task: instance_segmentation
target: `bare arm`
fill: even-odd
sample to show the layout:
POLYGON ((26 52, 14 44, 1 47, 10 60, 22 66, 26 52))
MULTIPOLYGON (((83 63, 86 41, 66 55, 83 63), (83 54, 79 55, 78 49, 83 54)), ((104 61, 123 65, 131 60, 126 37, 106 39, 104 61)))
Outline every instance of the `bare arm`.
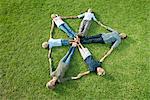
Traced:
POLYGON ((49 38, 53 37, 52 36, 52 34, 54 27, 54 21, 52 21, 52 23, 50 31, 50 37, 49 38))
POLYGON ((76 16, 62 16, 64 17, 61 16, 62 19, 74 19, 79 17, 76 16))
POLYGON ((89 71, 85 71, 87 72, 80 73, 75 77, 71 77, 71 79, 75 80, 81 78, 81 77, 89 74, 91 72, 89 71))
POLYGON ((48 58, 51 58, 51 47, 48 52, 48 58))
POLYGON ((112 47, 100 60, 100 62, 103 62, 106 57, 107 57, 112 53, 113 49, 112 47))

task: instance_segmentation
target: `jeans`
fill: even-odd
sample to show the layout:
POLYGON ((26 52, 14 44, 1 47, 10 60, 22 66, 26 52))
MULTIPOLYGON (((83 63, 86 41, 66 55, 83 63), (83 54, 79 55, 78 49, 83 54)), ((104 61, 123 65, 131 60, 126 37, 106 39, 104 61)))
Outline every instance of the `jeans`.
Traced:
POLYGON ((72 31, 72 29, 71 29, 66 23, 62 24, 58 27, 65 32, 65 34, 66 32, 69 37, 70 38, 74 38, 76 35, 74 31, 72 31))
POLYGON ((64 39, 61 40, 62 46, 70 45, 69 44, 69 40, 62 40, 64 39))
POLYGON ((96 43, 100 43, 104 44, 104 41, 101 35, 103 34, 99 34, 97 35, 91 36, 87 36, 81 37, 81 43, 85 44, 96 43))
POLYGON ((81 25, 80 23, 79 34, 82 34, 84 37, 86 35, 90 27, 91 23, 91 21, 87 20, 82 20, 81 25))
POLYGON ((67 64, 69 64, 72 57, 74 53, 76 47, 72 47, 72 45, 66 55, 62 58, 62 61, 67 64))

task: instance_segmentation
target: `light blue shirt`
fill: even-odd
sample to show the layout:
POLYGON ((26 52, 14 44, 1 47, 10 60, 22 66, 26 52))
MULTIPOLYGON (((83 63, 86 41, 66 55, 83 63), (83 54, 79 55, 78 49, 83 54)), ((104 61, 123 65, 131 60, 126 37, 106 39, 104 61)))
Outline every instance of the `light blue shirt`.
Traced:
POLYGON ((118 32, 110 28, 108 28, 109 31, 113 31, 112 32, 104 34, 102 34, 102 37, 105 43, 109 43, 113 45, 112 46, 112 48, 116 48, 121 42, 121 37, 120 37, 118 32), (113 43, 114 44, 112 44, 112 43, 113 43))
POLYGON ((48 45, 49 43, 49 48, 51 48, 57 46, 62 46, 61 39, 55 39, 51 38, 50 40, 49 38, 48 45))

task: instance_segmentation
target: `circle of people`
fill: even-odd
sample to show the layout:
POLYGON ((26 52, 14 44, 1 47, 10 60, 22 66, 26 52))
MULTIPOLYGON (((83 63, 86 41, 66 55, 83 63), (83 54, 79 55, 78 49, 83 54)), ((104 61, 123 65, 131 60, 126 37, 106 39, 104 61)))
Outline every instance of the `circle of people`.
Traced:
POLYGON ((50 33, 50 38, 47 42, 43 42, 42 45, 42 47, 49 50, 48 57, 50 60, 51 56, 51 49, 52 47, 63 46, 71 45, 68 51, 64 57, 60 60, 58 66, 55 71, 50 71, 51 80, 46 84, 46 87, 50 89, 54 89, 56 87, 56 83, 61 83, 67 80, 76 80, 80 78, 85 75, 90 74, 88 73, 94 72, 98 75, 100 76, 105 75, 105 71, 102 67, 102 63, 106 57, 110 55, 115 48, 122 42, 120 41, 127 38, 127 35, 124 33, 120 33, 117 31, 105 25, 101 22, 97 20, 92 10, 93 9, 88 9, 86 12, 77 16, 69 16, 63 17, 56 14, 51 14, 52 22, 50 33), (71 59, 73 56, 76 48, 78 48, 79 51, 84 61, 88 67, 88 71, 81 73, 74 77, 70 77, 64 78, 65 73, 69 67, 69 66, 71 59), (82 45, 83 44, 89 44, 92 43, 96 43, 107 44, 111 44, 111 46, 109 50, 99 61, 95 59, 94 58, 89 50, 82 45), (96 35, 91 36, 87 36, 88 31, 90 27, 92 20, 93 20, 102 27, 106 29, 109 32, 107 33, 100 33, 96 35), (80 24, 79 31, 80 32, 76 33, 62 20, 68 18, 73 19, 78 18, 82 19, 81 23, 80 24), (51 35, 55 26, 55 25, 61 30, 67 34, 69 38, 68 40, 66 39, 55 39, 51 38, 51 35))

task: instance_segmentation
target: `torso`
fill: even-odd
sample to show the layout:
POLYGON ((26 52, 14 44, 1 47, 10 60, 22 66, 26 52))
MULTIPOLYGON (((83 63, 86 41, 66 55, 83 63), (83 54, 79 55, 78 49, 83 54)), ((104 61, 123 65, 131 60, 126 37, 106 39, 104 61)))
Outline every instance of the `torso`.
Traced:
POLYGON ((92 20, 92 19, 94 15, 95 14, 86 12, 84 17, 83 20, 92 20))
POLYGON ((55 76, 58 78, 58 81, 62 79, 64 77, 66 70, 67 70, 69 65, 64 63, 61 61, 60 61, 58 66, 56 70, 54 72, 53 71, 51 75, 52 77, 55 76))
POLYGON ((114 42, 118 39, 122 39, 121 38, 119 35, 119 33, 114 31, 115 32, 106 33, 102 34, 102 37, 105 43, 110 43, 110 44, 114 42))
POLYGON ((57 18, 56 16, 53 20, 57 26, 58 27, 62 24, 66 23, 61 19, 61 17, 59 15, 57 18))

